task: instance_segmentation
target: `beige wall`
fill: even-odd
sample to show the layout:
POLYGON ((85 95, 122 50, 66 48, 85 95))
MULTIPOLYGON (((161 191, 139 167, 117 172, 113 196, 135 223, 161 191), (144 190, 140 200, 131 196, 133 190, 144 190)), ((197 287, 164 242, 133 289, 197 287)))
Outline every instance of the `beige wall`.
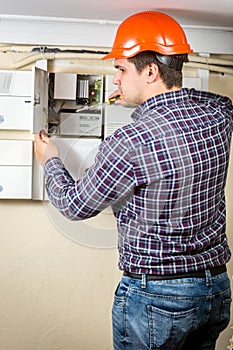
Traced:
MULTIPOLYGON (((58 232, 49 219, 43 206, 43 202, 6 200, 0 200, 0 221, 1 225, 0 244, 0 346, 1 350, 108 350, 112 349, 111 342, 111 308, 113 293, 120 276, 117 266, 117 249, 98 249, 82 246, 68 239, 58 232)), ((233 220, 233 198, 232 194, 233 172, 233 157, 232 157, 227 186, 228 219, 227 226, 230 245, 233 249, 233 220)), ((224 77, 215 75, 210 77, 210 90, 223 92, 228 95, 232 94, 232 76, 224 77)), ((218 350, 225 350, 229 344, 229 339, 233 333, 229 326, 218 341, 218 350)), ((230 275, 233 275, 232 262, 229 266, 230 275)))
MULTIPOLYGON (((228 177, 226 190, 227 210, 227 230, 229 243, 231 247, 233 253, 233 234, 232 236, 233 228, 233 193, 232 189, 233 181, 233 143, 232 141, 231 154, 231 160, 229 169, 228 173, 228 177)), ((209 86, 210 91, 227 95, 229 97, 233 100, 233 88, 232 90, 233 82, 233 75, 223 75, 214 73, 210 75, 209 86)), ((225 350, 229 344, 229 340, 233 335, 233 313, 231 316, 231 321, 229 326, 221 335, 218 342, 217 350, 225 350)), ((233 265, 232 258, 228 265, 228 269, 231 279, 232 291, 233 289, 233 265)))
POLYGON ((1 235, 0 240, 0 276, 1 280, 0 297, 0 348, 6 350, 77 350, 88 350, 93 349, 100 350, 111 349, 111 330, 110 313, 113 292, 117 283, 119 273, 117 269, 117 253, 115 249, 96 249, 84 247, 66 238, 56 230, 49 220, 41 202, 2 200, 0 204, 1 235))

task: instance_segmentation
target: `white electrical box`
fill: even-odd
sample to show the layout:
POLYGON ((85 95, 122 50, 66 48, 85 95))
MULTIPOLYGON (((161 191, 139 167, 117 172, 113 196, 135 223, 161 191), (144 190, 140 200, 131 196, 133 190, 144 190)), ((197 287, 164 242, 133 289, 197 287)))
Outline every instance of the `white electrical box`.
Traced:
POLYGON ((69 73, 55 73, 54 82, 54 99, 77 100, 76 99, 77 77, 77 74, 69 73))
POLYGON ((31 97, 26 98, 17 96, 11 97, 13 96, 0 96, 0 130, 30 130, 31 124, 31 97))
POLYGON ((31 199, 32 181, 32 141, 22 140, 0 140, 0 199, 31 199))
POLYGON ((73 111, 69 110, 61 112, 60 117, 60 124, 59 133, 62 135, 69 135, 86 136, 101 137, 102 133, 102 109, 97 107, 95 108, 90 108, 78 110, 73 111))
POLYGON ((31 89, 32 73, 29 71, 15 71, 1 70, 0 73, 0 130, 30 130, 31 126, 31 89))
POLYGON ((30 96, 31 98, 31 82, 32 76, 31 71, 17 71, 5 70, 1 70, 0 73, 0 96, 30 96))

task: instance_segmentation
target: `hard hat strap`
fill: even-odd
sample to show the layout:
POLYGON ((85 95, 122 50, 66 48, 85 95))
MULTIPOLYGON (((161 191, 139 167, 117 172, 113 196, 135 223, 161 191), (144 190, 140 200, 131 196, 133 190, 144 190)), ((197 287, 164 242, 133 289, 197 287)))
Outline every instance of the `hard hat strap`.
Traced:
POLYGON ((183 62, 182 60, 174 56, 167 56, 156 53, 156 57, 160 63, 162 63, 178 71, 180 71, 182 70, 183 62))

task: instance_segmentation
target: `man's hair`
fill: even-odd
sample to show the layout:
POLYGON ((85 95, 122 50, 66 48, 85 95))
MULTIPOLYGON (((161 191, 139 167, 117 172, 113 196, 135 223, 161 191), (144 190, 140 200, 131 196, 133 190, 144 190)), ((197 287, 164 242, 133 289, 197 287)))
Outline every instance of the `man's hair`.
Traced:
POLYGON ((170 89, 174 86, 178 87, 182 87, 182 66, 183 62, 188 62, 188 54, 184 54, 172 56, 168 57, 173 57, 181 62, 181 66, 179 70, 177 70, 168 66, 168 65, 163 63, 158 60, 159 56, 156 52, 150 51, 143 51, 132 57, 127 59, 129 62, 134 63, 136 68, 139 73, 147 66, 152 63, 156 64, 158 67, 160 74, 161 78, 165 84, 166 88, 170 89))

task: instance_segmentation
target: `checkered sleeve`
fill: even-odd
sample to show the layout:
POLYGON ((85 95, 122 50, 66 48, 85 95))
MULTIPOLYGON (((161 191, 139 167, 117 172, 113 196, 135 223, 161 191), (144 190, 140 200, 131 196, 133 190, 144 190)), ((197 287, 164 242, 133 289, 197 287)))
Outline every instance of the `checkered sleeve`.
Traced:
POLYGON ((113 136, 107 140, 102 142, 94 163, 86 172, 84 176, 75 182, 59 158, 52 158, 46 163, 45 168, 46 187, 49 198, 53 205, 67 218, 71 220, 81 220, 95 216, 101 211, 113 203, 119 201, 130 193, 133 189, 134 182, 133 169, 128 150, 121 141, 113 136))

